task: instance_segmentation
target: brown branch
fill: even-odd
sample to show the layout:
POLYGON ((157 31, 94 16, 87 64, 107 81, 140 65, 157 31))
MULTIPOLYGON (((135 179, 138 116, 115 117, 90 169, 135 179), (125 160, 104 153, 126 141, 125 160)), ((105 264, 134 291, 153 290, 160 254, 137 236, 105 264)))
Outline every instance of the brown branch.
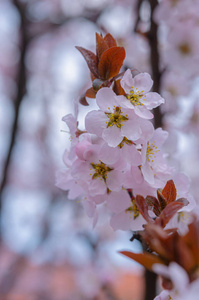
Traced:
POLYGON ((135 22, 134 28, 134 32, 137 32, 140 20, 140 12, 141 6, 143 2, 143 0, 137 0, 136 10, 137 16, 137 18, 135 22))
MULTIPOLYGON (((153 16, 156 6, 157 8, 158 2, 157 0, 148 0, 150 5, 151 11, 151 16, 150 20, 151 24, 150 29, 148 33, 148 37, 150 48, 150 57, 152 72, 152 76, 154 83, 153 88, 154 92, 160 93, 161 87, 161 81, 160 62, 159 64, 160 59, 158 47, 158 26, 153 19, 153 16)), ((155 128, 162 127, 163 123, 162 121, 162 117, 163 117, 159 107, 158 107, 154 109, 154 124, 155 128)))
MULTIPOLYGON (((151 11, 150 18, 150 29, 148 33, 148 38, 150 49, 150 58, 152 73, 152 77, 154 82, 153 87, 153 91, 159 93, 161 88, 161 81, 160 62, 159 64, 160 59, 158 45, 158 26, 155 22, 153 18, 154 12, 158 4, 158 0, 148 0, 150 7, 151 11)), ((156 285, 157 275, 146 269, 145 274, 145 294, 144 299, 147 300, 152 300, 155 298, 156 294, 156 285)), ((162 117, 163 117, 159 107, 158 107, 154 109, 154 126, 155 128, 162 127, 163 123, 162 121, 162 117)), ((142 245, 143 247, 144 249, 144 245, 142 245)))
POLYGON ((0 296, 3 296, 8 294, 13 288, 15 284, 15 283, 25 268, 26 261, 24 256, 20 255, 17 255, 12 262, 7 268, 6 272, 4 272, 3 277, 2 279, 1 277, 0 288, 0 296))
POLYGON ((0 189, 0 213, 1 215, 2 207, 3 195, 3 191, 7 183, 9 167, 12 155, 13 149, 15 145, 17 132, 18 130, 19 115, 21 103, 23 99, 23 97, 25 93, 26 82, 25 61, 25 56, 27 48, 27 38, 26 29, 25 10, 25 6, 21 4, 18 0, 13 0, 13 2, 17 9, 20 15, 21 19, 21 24, 20 28, 21 34, 21 54, 18 67, 19 72, 18 70, 17 84, 18 90, 16 96, 16 97, 13 101, 15 114, 11 130, 11 135, 10 142, 8 147, 8 151, 3 170, 3 175, 1 184, 0 189))
POLYGON ((30 40, 37 38, 45 34, 53 32, 58 30, 62 27, 66 25, 68 23, 74 20, 83 19, 91 22, 97 24, 97 21, 99 17, 103 12, 104 8, 97 10, 85 10, 81 15, 71 16, 65 16, 61 15, 57 17, 60 21, 56 23, 51 22, 47 20, 29 24, 30 25, 28 29, 28 35, 30 40))

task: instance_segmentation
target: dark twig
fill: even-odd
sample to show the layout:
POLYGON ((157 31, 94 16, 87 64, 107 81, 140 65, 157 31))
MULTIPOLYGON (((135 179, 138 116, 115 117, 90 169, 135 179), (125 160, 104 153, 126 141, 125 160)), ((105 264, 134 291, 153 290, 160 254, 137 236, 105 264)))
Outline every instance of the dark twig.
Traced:
POLYGON ((20 275, 23 271, 25 267, 25 259, 23 256, 17 255, 13 261, 4 273, 3 276, 3 278, 1 278, 0 287, 0 296, 2 296, 8 294, 12 289, 20 275))
MULTIPOLYGON (((158 27, 153 18, 154 12, 158 4, 158 0, 148 0, 150 7, 151 11, 150 20, 150 29, 148 33, 148 37, 150 48, 150 57, 152 73, 152 77, 154 82, 153 88, 154 92, 155 92, 159 93, 161 89, 161 78, 160 65, 159 61, 160 59, 158 47, 158 27)), ((145 277, 145 300, 152 300, 155 298, 156 294, 156 285, 157 275, 148 270, 146 270, 145 277)), ((162 127, 163 123, 162 121, 162 117, 163 117, 159 107, 158 107, 154 109, 154 126, 155 128, 162 127)))
POLYGON ((134 32, 137 32, 140 20, 140 12, 141 6, 143 2, 143 0, 137 0, 136 13, 137 11, 137 18, 135 22, 134 28, 134 32))
MULTIPOLYGON (((153 88, 154 92, 155 92, 159 93, 161 88, 161 78, 160 65, 159 61, 160 59, 158 47, 158 27, 153 18, 154 11, 158 4, 158 0, 148 0, 150 5, 151 11, 151 16, 150 20, 151 24, 150 29, 148 34, 148 38, 150 47, 150 56, 152 72, 152 76, 154 83, 153 88)), ((154 111, 154 124, 155 128, 162 127, 163 123, 162 121, 162 117, 163 117, 159 107, 157 107, 154 111)))
POLYGON ((21 103, 22 102, 25 91, 26 84, 25 63, 25 55, 27 47, 26 21, 25 16, 25 6, 20 3, 20 2, 16 0, 12 0, 17 9, 20 15, 21 19, 21 24, 20 28, 21 34, 21 54, 19 63, 18 67, 18 71, 17 84, 18 90, 16 95, 16 99, 13 100, 15 114, 12 126, 11 133, 10 143, 8 147, 8 151, 3 170, 3 175, 1 184, 0 189, 0 213, 1 215, 2 207, 2 203, 3 191, 6 185, 8 177, 8 172, 12 154, 13 149, 16 141, 16 137, 18 128, 19 115, 21 103))

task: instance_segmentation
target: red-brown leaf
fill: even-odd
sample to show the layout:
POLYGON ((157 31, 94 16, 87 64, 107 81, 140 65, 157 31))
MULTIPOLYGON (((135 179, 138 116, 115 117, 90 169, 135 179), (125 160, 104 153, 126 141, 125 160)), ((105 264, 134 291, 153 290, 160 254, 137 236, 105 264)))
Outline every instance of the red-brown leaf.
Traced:
POLYGON ((80 51, 80 52, 83 56, 86 61, 89 68, 92 74, 97 78, 99 78, 98 66, 98 62, 97 57, 94 53, 82 47, 76 46, 76 49, 80 51))
POLYGON ((96 53, 99 60, 103 52, 105 52, 109 47, 107 43, 102 36, 97 33, 96 34, 96 53))
POLYGON ((83 105, 84 106, 89 106, 89 105, 85 97, 85 95, 81 96, 81 98, 79 99, 79 103, 83 105))
POLYGON ((135 202, 139 211, 147 222, 153 222, 153 219, 149 216, 148 211, 148 205, 146 201, 143 196, 139 195, 137 195, 135 199, 135 202))
POLYGON ((123 61, 125 57, 125 51, 123 47, 114 47, 107 49, 101 56, 101 58, 98 65, 98 70, 100 75, 102 79, 106 80, 111 78, 117 75, 118 74, 123 63, 123 61))
POLYGON ((167 202, 166 198, 162 195, 162 190, 160 189, 157 190, 157 195, 160 205, 161 210, 162 210, 166 207, 167 203, 167 202))
POLYGON ((159 217, 156 218, 155 223, 163 228, 166 226, 166 225, 170 220, 178 211, 180 209, 184 206, 184 203, 176 201, 169 203, 161 213, 159 217))
POLYGON ((172 181, 174 180, 168 180, 166 184, 162 191, 162 195, 166 198, 168 204, 169 203, 175 201, 177 194, 177 193, 174 182, 172 181))
POLYGON ((116 41, 110 33, 108 33, 104 38, 104 39, 108 45, 109 48, 114 47, 118 46, 117 45, 116 41))
POLYGON ((192 255, 196 263, 196 265, 199 265, 199 222, 196 220, 192 220, 194 221, 190 224, 189 225, 189 229, 188 233, 184 236, 182 238, 183 242, 187 245, 192 253, 192 255))
POLYGON ((85 96, 89 98, 95 98, 96 96, 96 92, 93 88, 92 86, 91 88, 89 88, 86 92, 85 96))
POLYGON ((156 216, 159 216, 161 212, 160 209, 160 205, 158 201, 155 197, 151 196, 147 196, 146 199, 147 204, 153 208, 153 212, 154 212, 156 216))
POLYGON ((146 268, 152 271, 153 271, 152 269, 153 265, 158 263, 159 264, 164 264, 164 262, 156 255, 155 255, 148 253, 134 253, 127 251, 120 251, 119 253, 123 254, 124 255, 133 260, 134 260, 142 265, 146 268))
POLYGON ((120 83, 121 80, 120 79, 115 81, 114 80, 113 91, 118 95, 125 95, 125 92, 120 83))
POLYGON ((189 203, 189 202, 186 198, 179 198, 175 201, 183 203, 185 205, 183 206, 187 206, 189 203))

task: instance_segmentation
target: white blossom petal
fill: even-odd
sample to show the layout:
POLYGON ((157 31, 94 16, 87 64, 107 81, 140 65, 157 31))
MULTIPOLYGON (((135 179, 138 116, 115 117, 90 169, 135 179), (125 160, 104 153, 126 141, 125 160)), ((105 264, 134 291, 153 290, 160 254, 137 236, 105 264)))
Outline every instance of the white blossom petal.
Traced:
POLYGON ((107 142, 110 147, 115 147, 119 145, 117 144, 120 144, 123 138, 121 135, 121 129, 119 128, 115 125, 113 126, 111 126, 105 129, 102 134, 102 138, 107 142))
POLYGON ((117 105, 117 103, 115 99, 116 95, 111 88, 105 87, 99 90, 96 95, 96 101, 100 109, 106 112, 108 112, 110 107, 111 112, 113 109, 113 107, 117 105))
POLYGON ((131 205, 131 201, 130 196, 129 196, 127 191, 125 190, 121 190, 117 192, 110 192, 107 196, 107 205, 110 210, 115 213, 118 213, 125 210, 126 209, 131 205))
POLYGON ((140 126, 141 125, 137 122, 133 120, 128 120, 127 122, 123 123, 123 127, 122 125, 121 130, 123 136, 127 137, 127 139, 134 141, 140 138, 140 137, 142 133, 140 126))
POLYGON ((86 130, 90 133, 96 134, 96 135, 101 137, 102 133, 104 128, 106 128, 106 121, 108 121, 108 118, 104 112, 100 111, 97 111, 95 110, 88 113, 85 118, 85 126, 86 130))
POLYGON ((138 92, 145 91, 142 93, 147 93, 151 89, 153 84, 153 80, 152 80, 150 75, 147 73, 141 73, 137 75, 134 78, 133 89, 136 91, 140 91, 138 92))

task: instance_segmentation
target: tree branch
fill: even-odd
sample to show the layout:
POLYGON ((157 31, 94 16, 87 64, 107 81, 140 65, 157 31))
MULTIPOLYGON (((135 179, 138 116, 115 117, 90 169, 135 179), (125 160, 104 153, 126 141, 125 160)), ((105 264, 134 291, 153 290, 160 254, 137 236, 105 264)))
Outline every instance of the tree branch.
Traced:
MULTIPOLYGON (((160 59, 158 47, 158 26, 155 22, 153 18, 154 13, 155 9, 158 5, 158 0, 148 0, 150 7, 151 11, 150 18, 150 29, 148 33, 148 37, 150 48, 150 57, 152 73, 152 77, 154 82, 153 88, 154 92, 160 93, 161 87, 161 80, 160 63, 160 59)), ((145 274, 145 300, 152 300, 155 298, 156 294, 156 285, 157 275, 154 273, 146 269, 145 274)), ((163 123, 162 118, 163 117, 161 111, 159 107, 158 107, 154 109, 154 126, 155 128, 162 127, 163 123)))
MULTIPOLYGON (((159 63, 160 59, 158 47, 158 37, 157 35, 158 31, 158 27, 153 18, 154 11, 158 4, 158 0, 148 0, 150 5, 151 11, 151 15, 150 20, 151 24, 150 29, 148 34, 148 38, 150 47, 150 57, 152 72, 152 76, 154 83, 153 88, 154 92, 160 93, 161 87, 161 78, 160 65, 159 63)), ((154 124, 155 128, 162 127, 163 123, 162 121, 162 117, 163 117, 159 107, 158 107, 154 109, 154 124)))
POLYGON ((11 130, 11 134, 7 155, 4 166, 3 171, 3 175, 1 184, 0 189, 0 215, 2 211, 3 191, 7 183, 9 167, 12 155, 13 150, 16 140, 17 133, 18 129, 19 115, 21 103, 23 99, 24 93, 25 95, 26 81, 25 60, 25 56, 28 44, 27 41, 26 25, 25 12, 25 5, 24 5, 17 0, 13 0, 13 2, 17 9, 19 13, 21 20, 21 24, 20 28, 21 34, 21 54, 18 67, 18 71, 17 84, 18 90, 16 94, 16 98, 13 101, 15 114, 11 130))

